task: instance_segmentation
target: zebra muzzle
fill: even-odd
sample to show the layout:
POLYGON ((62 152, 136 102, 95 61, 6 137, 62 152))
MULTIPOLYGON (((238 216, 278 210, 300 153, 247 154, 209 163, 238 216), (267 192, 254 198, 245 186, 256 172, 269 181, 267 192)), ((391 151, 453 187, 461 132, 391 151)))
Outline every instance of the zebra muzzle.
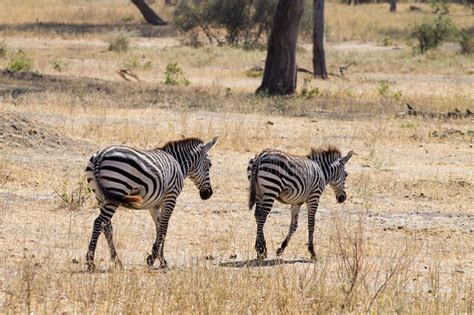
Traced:
POLYGON ((200 195, 201 199, 206 200, 210 198, 212 196, 213 192, 212 188, 211 188, 204 190, 200 191, 200 195))
POLYGON ((346 194, 342 194, 342 195, 337 196, 337 199, 338 203, 343 203, 346 199, 346 194))

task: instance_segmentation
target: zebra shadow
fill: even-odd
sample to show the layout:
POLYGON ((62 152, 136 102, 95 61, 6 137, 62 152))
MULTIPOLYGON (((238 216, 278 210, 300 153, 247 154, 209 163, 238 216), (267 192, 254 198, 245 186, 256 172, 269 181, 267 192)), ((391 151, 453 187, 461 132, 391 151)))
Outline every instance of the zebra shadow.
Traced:
POLYGON ((291 260, 279 259, 272 259, 266 260, 250 259, 252 260, 247 260, 228 262, 219 263, 219 267, 225 267, 242 268, 246 267, 250 268, 261 267, 268 267, 281 265, 294 264, 299 264, 297 263, 306 264, 311 264, 315 262, 308 259, 295 259, 291 260))

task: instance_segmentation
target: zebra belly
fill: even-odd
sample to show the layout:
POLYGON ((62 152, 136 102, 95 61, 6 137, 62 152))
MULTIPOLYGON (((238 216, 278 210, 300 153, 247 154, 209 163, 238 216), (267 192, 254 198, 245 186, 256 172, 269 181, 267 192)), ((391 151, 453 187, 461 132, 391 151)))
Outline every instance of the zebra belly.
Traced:
POLYGON ((307 196, 298 194, 289 190, 285 190, 281 192, 277 198, 277 200, 285 204, 298 204, 303 203, 307 200, 307 196))

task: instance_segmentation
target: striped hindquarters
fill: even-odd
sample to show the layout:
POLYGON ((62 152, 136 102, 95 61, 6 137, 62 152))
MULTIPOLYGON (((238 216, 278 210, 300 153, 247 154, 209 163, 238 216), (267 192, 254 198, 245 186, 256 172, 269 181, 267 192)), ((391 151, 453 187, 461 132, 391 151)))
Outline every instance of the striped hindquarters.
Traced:
POLYGON ((252 208, 255 203, 257 193, 279 199, 281 202, 292 204, 304 202, 308 196, 313 183, 316 177, 314 163, 305 158, 289 155, 277 150, 268 150, 263 152, 249 162, 248 170, 248 174, 250 182, 249 208, 252 208))
POLYGON ((90 186, 99 202, 108 201, 130 208, 140 209, 152 206, 158 203, 163 198, 164 194, 175 188, 177 195, 182 187, 182 175, 179 167, 173 157, 167 153, 162 151, 148 151, 138 150, 122 146, 112 146, 104 149, 95 154, 89 161, 86 171, 86 176, 90 186))

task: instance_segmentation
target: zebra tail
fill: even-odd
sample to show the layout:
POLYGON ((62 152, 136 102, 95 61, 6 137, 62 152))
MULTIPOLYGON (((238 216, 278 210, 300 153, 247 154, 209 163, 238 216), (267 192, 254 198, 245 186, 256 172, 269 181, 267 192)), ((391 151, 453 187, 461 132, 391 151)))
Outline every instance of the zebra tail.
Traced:
POLYGON ((113 202, 126 207, 133 208, 140 208, 143 202, 143 200, 139 192, 133 192, 130 194, 124 196, 124 195, 111 191, 107 190, 102 183, 100 179, 100 166, 103 159, 103 155, 100 155, 94 163, 94 172, 93 170, 94 177, 97 187, 103 194, 106 200, 113 202))
POLYGON ((252 209, 256 202, 256 189, 257 179, 259 164, 259 159, 255 158, 252 165, 251 170, 250 185, 249 198, 248 202, 249 210, 253 210, 252 209))

